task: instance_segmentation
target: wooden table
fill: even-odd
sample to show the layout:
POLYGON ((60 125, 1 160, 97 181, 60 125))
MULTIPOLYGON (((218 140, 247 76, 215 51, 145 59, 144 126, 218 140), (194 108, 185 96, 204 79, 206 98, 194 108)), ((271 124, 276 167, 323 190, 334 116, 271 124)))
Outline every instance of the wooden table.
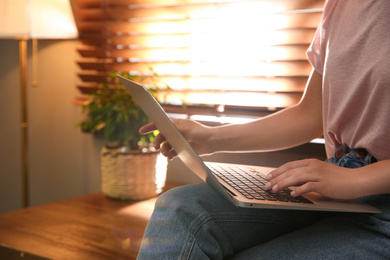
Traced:
MULTIPOLYGON (((51 203, 0 214, 0 260, 7 259, 69 259, 73 260, 124 259, 135 259, 141 243, 144 230, 153 210, 156 198, 135 202, 113 200, 105 197, 102 192, 92 194, 51 203)), ((169 184, 167 189, 177 185, 169 184)))

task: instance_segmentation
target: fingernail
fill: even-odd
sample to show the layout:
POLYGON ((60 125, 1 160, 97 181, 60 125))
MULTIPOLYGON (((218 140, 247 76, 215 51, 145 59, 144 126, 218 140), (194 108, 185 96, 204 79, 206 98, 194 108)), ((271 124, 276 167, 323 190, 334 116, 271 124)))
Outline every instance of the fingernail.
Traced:
POLYGON ((278 187, 277 183, 275 186, 273 186, 272 190, 276 192, 278 188, 278 187))
POLYGON ((272 178, 272 174, 268 174, 266 177, 267 181, 268 180, 272 178))
POLYGON ((271 183, 269 182, 267 182, 265 186, 265 189, 268 190, 271 188, 271 183))
POLYGON ((294 191, 293 191, 289 194, 294 197, 295 197, 296 192, 294 191))

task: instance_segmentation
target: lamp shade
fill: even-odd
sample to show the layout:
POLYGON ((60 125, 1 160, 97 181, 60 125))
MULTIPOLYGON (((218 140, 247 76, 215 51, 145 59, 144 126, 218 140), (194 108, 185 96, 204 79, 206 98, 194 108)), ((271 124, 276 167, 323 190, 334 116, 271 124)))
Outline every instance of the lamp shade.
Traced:
POLYGON ((55 39, 78 38, 78 32, 75 23, 69 0, 0 0, 0 38, 7 38, 24 37, 40 39, 55 39))

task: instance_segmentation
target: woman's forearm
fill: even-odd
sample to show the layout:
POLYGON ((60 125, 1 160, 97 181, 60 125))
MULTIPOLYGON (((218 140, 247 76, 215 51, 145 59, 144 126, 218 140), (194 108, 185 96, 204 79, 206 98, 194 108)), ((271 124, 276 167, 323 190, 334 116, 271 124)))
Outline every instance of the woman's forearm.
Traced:
POLYGON ((238 125, 231 125, 216 127, 210 130, 211 134, 208 144, 212 145, 211 149, 214 151, 252 151, 250 150, 267 151, 285 149, 305 143, 315 138, 321 137, 322 133, 322 128, 318 127, 311 121, 298 113, 299 108, 289 108, 279 113, 247 124, 238 125))
POLYGON ((355 170, 359 173, 357 173, 356 177, 359 182, 359 197, 377 194, 390 194, 390 160, 384 160, 360 168, 355 170))
POLYGON ((264 151, 284 149, 305 143, 315 138, 322 136, 322 91, 321 76, 314 71, 310 78, 304 95, 299 104, 268 116, 249 123, 223 126, 211 128, 208 143, 212 152, 223 151, 240 151, 259 150, 264 151))

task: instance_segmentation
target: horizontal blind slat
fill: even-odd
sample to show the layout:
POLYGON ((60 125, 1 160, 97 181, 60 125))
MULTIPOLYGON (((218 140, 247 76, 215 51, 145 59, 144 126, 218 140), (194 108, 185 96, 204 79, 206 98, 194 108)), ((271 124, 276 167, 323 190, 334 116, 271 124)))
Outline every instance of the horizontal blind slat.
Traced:
MULTIPOLYGON (((165 104, 180 105, 184 102, 188 105, 192 106, 196 105, 213 107, 215 105, 220 105, 234 107, 259 107, 276 109, 294 105, 301 99, 301 93, 293 93, 295 92, 287 93, 283 92, 279 93, 255 92, 248 93, 235 91, 210 91, 212 90, 205 91, 199 90, 197 91, 160 91, 158 94, 159 101, 165 104), (242 104, 242 99, 246 100, 244 104, 242 104)), ((84 92, 88 92, 87 88, 84 92)))
POLYGON ((162 63, 152 62, 148 63, 126 62, 113 62, 109 60, 104 61, 81 61, 77 62, 81 68, 86 70, 109 71, 132 72, 132 71, 143 72, 149 72, 151 67, 158 75, 196 75, 233 76, 306 76, 310 74, 311 66, 307 61, 294 61, 288 62, 284 61, 278 62, 258 62, 250 64, 242 63, 235 63, 234 66, 228 66, 221 68, 219 64, 208 62, 201 62, 197 63, 183 62, 179 63, 175 62, 169 63, 162 63))
POLYGON ((268 23, 264 31, 280 29, 305 28, 317 28, 321 13, 302 13, 298 14, 280 14, 270 15, 266 17, 254 17, 249 20, 239 20, 235 21, 231 19, 227 19, 226 21, 217 20, 214 18, 196 19, 190 20, 166 21, 149 21, 139 22, 119 21, 115 22, 110 20, 106 21, 81 21, 76 24, 81 33, 93 32, 112 33, 114 34, 119 32, 126 33, 132 33, 137 34, 141 32, 144 34, 167 34, 190 33, 204 33, 217 32, 221 30, 240 33, 244 30, 255 32, 256 29, 261 31, 261 27, 245 27, 251 24, 260 24, 268 23))
MULTIPOLYGON (((239 2, 259 2, 259 1, 228 0, 211 1, 209 0, 186 0, 185 3, 181 0, 103 0, 73 0, 79 8, 88 8, 111 7, 124 7, 126 8, 130 6, 145 6, 149 7, 158 6, 179 6, 184 4, 186 5, 214 4, 234 3, 239 2)), ((278 8, 283 8, 287 10, 296 9, 301 9, 322 8, 324 0, 264 0, 260 2, 263 2, 265 4, 270 4, 276 6, 281 6, 278 8)))
MULTIPOLYGON (((136 49, 125 48, 121 49, 111 48, 81 48, 77 50, 83 58, 106 58, 130 60, 130 59, 137 60, 172 61, 200 59, 199 57, 194 57, 203 50, 197 50, 190 47, 173 48, 163 47, 164 48, 136 49)), ((251 59, 264 60, 306 60, 306 51, 309 45, 305 44, 303 45, 275 46, 259 46, 257 51, 253 53, 251 59)), ((231 54, 233 59, 234 55, 238 59, 240 54, 238 50, 246 48, 244 46, 240 46, 235 53, 231 54)), ((207 56, 202 58, 207 60, 207 56)))
MULTIPOLYGON (((162 35, 122 35, 120 36, 108 34, 105 36, 100 33, 85 33, 81 35, 81 40, 83 44, 90 46, 107 46, 107 47, 119 45, 126 46, 133 45, 131 46, 160 47, 179 47, 188 46, 192 41, 192 39, 202 37, 207 37, 207 35, 197 34, 178 34, 174 35, 170 34, 162 35)), ((310 44, 313 38, 315 32, 315 28, 307 28, 305 29, 299 29, 277 30, 268 32, 265 42, 271 45, 305 44, 310 44)))
MULTIPOLYGON (((128 6, 120 7, 113 7, 85 8, 77 10, 76 14, 79 19, 83 21, 116 20, 145 19, 151 18, 157 20, 186 19, 190 17, 197 18, 213 18, 220 15, 226 10, 230 10, 234 9, 234 12, 248 12, 248 10, 252 10, 258 15, 265 15, 273 13, 279 13, 296 11, 297 6, 287 5, 283 5, 261 1, 246 1, 248 2, 220 3, 208 3, 192 5, 184 5, 182 4, 174 6, 171 5, 141 8, 129 8, 128 6)), ((321 6, 318 2, 310 6, 312 11, 321 10, 321 6)), ((290 1, 290 3, 294 3, 294 1, 290 1)))
POLYGON ((240 92, 213 92, 209 91, 205 92, 197 91, 199 92, 179 92, 166 93, 161 93, 158 97, 161 102, 167 104, 181 105, 183 102, 189 105, 206 105, 210 106, 217 105, 223 105, 239 107, 256 107, 270 108, 274 109, 288 107, 298 103, 302 95, 301 93, 270 93, 254 92, 249 94, 240 92))
MULTIPOLYGON (((178 76, 174 77, 170 76, 160 76, 156 79, 152 79, 159 86, 165 87, 166 85, 170 86, 173 91, 182 91, 186 90, 191 91, 195 91, 199 90, 204 91, 218 89, 218 86, 224 86, 218 90, 249 92, 286 92, 299 93, 303 92, 305 84, 307 80, 308 76, 298 77, 227 77, 223 78, 217 77, 192 77, 178 76)), ((106 83, 111 82, 102 77, 108 77, 108 74, 98 76, 94 74, 83 73, 78 76, 92 79, 85 82, 94 82, 90 83, 79 84, 78 86, 82 93, 87 94, 96 89, 96 84, 93 84, 98 81, 106 83)))

